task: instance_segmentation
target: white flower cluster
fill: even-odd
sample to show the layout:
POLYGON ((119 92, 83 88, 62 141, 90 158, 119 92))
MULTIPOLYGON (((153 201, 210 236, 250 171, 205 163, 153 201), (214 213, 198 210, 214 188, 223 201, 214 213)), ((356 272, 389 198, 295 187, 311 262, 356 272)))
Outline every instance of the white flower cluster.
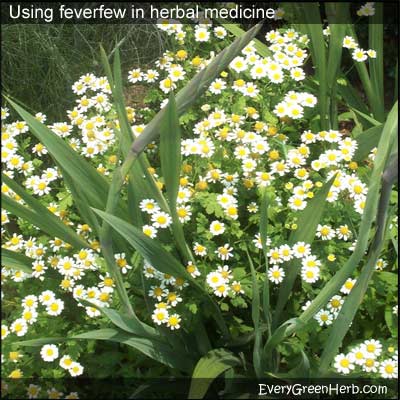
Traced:
POLYGON ((349 374, 359 368, 363 371, 370 374, 373 373, 379 374, 380 377, 387 379, 398 379, 398 355, 394 348, 389 349, 394 353, 391 357, 379 360, 383 353, 383 348, 382 344, 379 340, 369 339, 359 345, 354 347, 346 354, 342 353, 336 356, 334 362, 334 368, 340 373, 344 375, 349 374))

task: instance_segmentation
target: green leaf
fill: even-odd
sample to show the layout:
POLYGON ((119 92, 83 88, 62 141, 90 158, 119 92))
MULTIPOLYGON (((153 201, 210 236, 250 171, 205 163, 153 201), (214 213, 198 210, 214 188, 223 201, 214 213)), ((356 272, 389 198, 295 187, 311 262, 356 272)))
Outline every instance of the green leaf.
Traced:
POLYGON ((78 240, 69 235, 65 235, 65 231, 60 227, 59 222, 65 227, 65 225, 54 215, 50 216, 45 214, 40 214, 25 207, 15 201, 8 196, 2 193, 1 199, 3 208, 7 210, 12 214, 24 219, 52 237, 57 237, 64 240, 78 248, 89 248, 90 246, 83 240, 78 240))
MULTIPOLYGON (((262 295, 264 319, 269 327, 271 323, 270 304, 270 292, 268 276, 268 261, 266 241, 267 241, 268 215, 268 202, 267 189, 263 188, 261 195, 260 218, 259 230, 260 232, 260 237, 265 263, 265 276, 263 290, 262 295)), ((270 335, 270 328, 268 332, 270 335)))
POLYGON ((382 126, 382 123, 380 122, 374 118, 368 115, 367 114, 360 111, 355 108, 351 107, 348 107, 356 113, 358 114, 370 123, 371 125, 376 126, 382 126))
POLYGON ((46 344, 72 340, 102 340, 116 342, 130 346, 149 357, 163 364, 175 369, 188 373, 193 370, 193 362, 186 354, 173 351, 169 345, 160 343, 146 338, 137 337, 119 330, 110 328, 106 328, 87 332, 69 337, 54 337, 35 339, 19 342, 15 342, 15 345, 30 347, 42 346, 46 344))
POLYGON ((323 28, 320 13, 320 3, 308 3, 306 8, 299 4, 293 4, 296 13, 305 23, 300 25, 301 30, 308 34, 310 41, 311 56, 315 70, 316 77, 319 83, 318 90, 318 105, 320 117, 321 127, 324 130, 329 129, 328 101, 327 58, 323 28))
POLYGON ((300 357, 296 364, 294 368, 285 373, 268 373, 268 375, 278 379, 306 379, 310 378, 310 363, 308 358, 304 351, 301 350, 300 357))
MULTIPOLYGON (((262 334, 260 328, 260 294, 258 285, 256 272, 251 258, 249 254, 247 248, 246 251, 251 271, 252 281, 252 319, 254 327, 254 334, 255 334, 253 350, 253 361, 255 373, 258 379, 263 375, 263 371, 261 359, 262 351, 262 334)), ((268 279, 266 275, 265 279, 268 279)))
MULTIPOLYGON (((337 81, 337 93, 342 99, 346 106, 352 109, 356 109, 360 111, 366 115, 370 112, 367 106, 362 100, 359 95, 359 91, 356 90, 350 82, 344 75, 340 75, 337 81)), ((362 123, 368 126, 370 125, 369 121, 362 119, 362 123)))
POLYGON ((161 168, 166 187, 170 213, 172 217, 172 230, 175 238, 175 242, 184 260, 195 262, 193 257, 186 242, 183 228, 176 210, 177 198, 180 180, 181 158, 181 131, 175 98, 171 91, 168 103, 166 107, 166 112, 163 127, 160 136, 160 152, 161 168))
POLYGON ((32 273, 32 264, 34 261, 33 259, 28 257, 23 254, 19 253, 3 248, 1 250, 1 266, 12 268, 29 274, 32 273))
POLYGON ((179 186, 179 180, 181 164, 181 129, 179 123, 175 98, 171 92, 169 99, 163 125, 160 137, 160 150, 161 168, 165 183, 169 202, 171 210, 176 208, 176 203, 179 186))
MULTIPOLYGON (((305 209, 299 215, 297 224, 298 226, 296 230, 292 231, 288 243, 291 246, 300 241, 311 244, 314 240, 317 227, 321 220, 326 202, 326 198, 331 188, 333 182, 336 176, 333 176, 318 192, 308 203, 305 209)), ((301 267, 299 260, 294 260, 289 263, 285 269, 286 275, 284 280, 281 285, 279 290, 278 299, 273 320, 273 326, 275 327, 279 323, 280 315, 289 299, 297 276, 301 267)))
POLYGON ((358 162, 364 161, 372 150, 373 148, 377 147, 382 133, 383 125, 375 126, 363 132, 357 136, 356 140, 358 146, 354 155, 353 159, 358 162))
POLYGON ((93 209, 97 214, 127 240, 141 255, 145 259, 158 270, 164 273, 170 274, 176 277, 181 277, 192 283, 202 294, 205 298, 212 306, 214 310, 213 317, 219 325, 224 335, 229 336, 225 322, 224 322, 218 307, 211 298, 203 286, 197 283, 193 277, 187 272, 185 267, 173 256, 169 252, 165 250, 159 242, 148 237, 140 230, 134 226, 124 221, 119 218, 99 210, 93 209))
MULTIPOLYGON (((56 163, 62 167, 71 177, 85 194, 91 206, 104 209, 109 186, 106 180, 95 168, 76 152, 72 148, 66 141, 59 137, 46 126, 40 122, 33 116, 21 107, 11 100, 7 98, 7 100, 23 119, 26 121, 35 137, 45 146, 56 163)), ((121 201, 117 212, 122 216, 126 217, 126 207, 121 201)))
MULTIPOLYGON (((245 32, 238 24, 234 24, 226 23, 225 24, 223 20, 218 20, 219 24, 221 25, 231 33, 237 37, 242 37, 245 32)), ((255 47, 257 51, 261 56, 265 57, 269 57, 272 53, 270 49, 264 43, 257 39, 254 39, 255 47)))
POLYGON ((385 321, 388 328, 392 336, 396 338, 398 335, 398 317, 393 312, 393 306, 392 306, 387 305, 385 309, 385 321))
POLYGON ((182 277, 190 281, 194 282, 194 280, 179 261, 163 248, 161 244, 157 241, 152 239, 144 234, 141 230, 117 217, 96 209, 92 209, 114 229, 127 240, 129 244, 139 252, 142 256, 145 259, 158 270, 164 273, 170 274, 177 277, 182 277))
POLYGON ((58 217, 41 204, 41 202, 32 196, 24 189, 13 180, 4 174, 2 174, 2 178, 3 182, 22 198, 31 209, 18 203, 5 194, 2 194, 2 198, 4 203, 4 207, 13 214, 22 218, 31 223, 53 237, 57 237, 77 248, 88 248, 91 246, 73 230, 62 222, 58 217))
POLYGON ((328 16, 328 20, 330 29, 328 57, 327 76, 328 88, 332 89, 336 82, 337 76, 340 69, 340 65, 342 56, 343 40, 346 31, 346 27, 344 23, 333 23, 339 19, 342 21, 344 17, 348 16, 349 3, 331 3, 326 3, 325 8, 328 16))
POLYGON ((192 380, 188 396, 189 399, 202 399, 205 395, 209 387, 214 379, 224 372, 233 367, 241 364, 240 359, 236 357, 230 352, 224 349, 216 349, 209 352, 200 359, 196 365, 192 375, 192 380))
POLYGON ((377 54, 377 58, 369 58, 368 62, 372 88, 376 100, 375 118, 382 122, 385 117, 384 102, 385 104, 384 91, 384 67, 383 69, 384 61, 383 36, 383 5, 379 3, 375 3, 375 14, 372 16, 368 25, 369 31, 368 35, 369 39, 369 48, 375 50, 377 54))
POLYGON ((111 308, 105 307, 99 307, 98 305, 83 299, 78 300, 86 306, 95 308, 102 312, 109 320, 119 328, 129 333, 140 336, 143 336, 156 341, 163 341, 162 339, 154 328, 150 326, 145 324, 135 317, 131 317, 127 316, 120 312, 111 308))

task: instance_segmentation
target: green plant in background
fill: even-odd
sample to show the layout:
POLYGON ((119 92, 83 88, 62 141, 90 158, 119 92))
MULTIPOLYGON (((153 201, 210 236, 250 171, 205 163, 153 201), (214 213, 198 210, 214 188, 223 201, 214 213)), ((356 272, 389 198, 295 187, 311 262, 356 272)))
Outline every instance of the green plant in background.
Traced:
MULTIPOLYGON (((165 49, 166 41, 155 25, 147 24, 113 25, 91 24, 33 24, 3 25, 2 40, 2 92, 22 102, 28 110, 39 109, 50 117, 56 119, 62 119, 66 110, 73 101, 73 94, 65 96, 82 70, 91 70, 100 73, 103 68, 98 58, 98 43, 102 43, 111 58, 115 50, 119 48, 124 60, 129 60, 129 64, 122 65, 124 71, 134 65, 141 66, 153 63, 165 49), (48 102, 48 98, 52 98, 52 107, 48 102)), ((136 96, 136 100, 140 103, 140 97, 136 96)))
MULTIPOLYGON (((261 172, 253 179, 260 185, 251 198, 251 171, 243 177, 244 185, 239 194, 248 202, 248 219, 244 228, 237 223, 237 208, 222 207, 222 200, 202 191, 207 185, 201 166, 207 166, 211 183, 222 166, 222 161, 234 163, 224 152, 224 148, 214 148, 217 156, 206 158, 212 144, 206 140, 207 135, 225 142, 230 135, 241 135, 240 128, 224 131, 224 124, 216 125, 219 130, 206 135, 199 144, 206 157, 191 166, 184 161, 190 141, 187 126, 198 128, 196 111, 191 110, 205 95, 211 104, 210 88, 218 95, 228 67, 242 61, 238 56, 247 50, 260 28, 260 24, 247 32, 232 24, 223 24, 224 28, 238 38, 208 62, 174 95, 171 89, 181 81, 167 78, 159 83, 170 94, 157 113, 148 110, 149 123, 132 126, 132 115, 125 103, 119 48, 114 51, 112 66, 103 48, 101 54, 113 103, 113 130, 121 160, 108 180, 60 137, 11 99, 6 99, 27 124, 33 134, 46 148, 61 172, 78 220, 88 224, 99 241, 102 265, 115 286, 119 299, 102 307, 88 296, 79 301, 90 310, 99 311, 104 317, 104 326, 95 330, 83 329, 67 337, 51 337, 14 342, 15 347, 45 346, 51 343, 92 339, 125 344, 168 367, 176 374, 193 377, 188 398, 203 398, 212 380, 222 374, 228 378, 235 376, 293 378, 336 376, 331 367, 346 374, 346 355, 338 353, 364 298, 374 301, 376 294, 367 292, 383 250, 392 256, 397 247, 392 224, 396 204, 391 193, 396 180, 397 138, 398 125, 397 100, 386 113, 383 105, 383 28, 379 21, 382 11, 379 4, 369 31, 371 48, 379 55, 368 65, 354 61, 368 100, 366 104, 350 95, 355 90, 341 72, 342 43, 348 33, 356 40, 347 4, 326 4, 330 30, 329 37, 320 20, 320 11, 316 4, 311 4, 298 31, 308 36, 315 75, 304 79, 304 88, 317 95, 318 103, 315 109, 296 126, 297 115, 277 117, 280 96, 286 93, 296 96, 290 84, 277 89, 266 84, 264 88, 273 100, 259 98, 261 119, 255 118, 255 131, 264 132, 273 149, 267 153, 270 160, 279 160, 280 152, 287 160, 302 147, 313 153, 336 154, 332 142, 322 143, 316 151, 298 143, 299 129, 305 130, 302 136, 312 143, 314 136, 336 135, 340 121, 339 106, 350 111, 363 130, 354 138, 358 148, 348 160, 348 170, 355 171, 360 165, 360 173, 369 186, 359 225, 352 227, 356 240, 350 257, 338 253, 340 267, 328 272, 318 291, 312 288, 312 276, 303 277, 304 266, 300 258, 286 257, 282 268, 274 262, 274 251, 285 257, 284 249, 318 246, 331 257, 336 250, 331 244, 324 245, 324 217, 334 221, 340 209, 327 209, 343 172, 333 163, 329 173, 319 175, 308 201, 294 197, 288 220, 279 211, 282 205, 275 188, 270 186, 270 174, 261 172), (126 282, 121 253, 132 254, 133 273, 138 277, 142 268, 150 275, 152 267, 166 279, 178 278, 187 283, 198 302, 189 303, 192 326, 183 332, 173 330, 181 324, 178 314, 169 315, 168 328, 156 319, 166 314, 161 301, 152 313, 155 326, 148 324, 145 315, 152 312, 146 300, 142 311, 137 302, 148 290, 144 277, 126 282), (198 243, 193 248, 180 201, 186 177, 181 175, 184 170, 195 172, 198 203, 203 203, 207 213, 199 213, 191 234, 213 241, 219 234, 217 229, 230 229, 235 240, 235 252, 242 254, 242 258, 234 258, 238 268, 219 268, 219 274, 234 275, 211 290, 217 266, 199 260, 197 256, 204 251, 198 243), (316 316, 325 322, 321 313, 328 304, 339 309, 321 339, 313 333, 316 316), (152 217, 158 225, 171 226, 154 239, 142 213, 145 204, 152 204, 159 210, 152 217), (238 293, 245 293, 246 300, 217 293, 232 278, 238 293), (345 300, 335 307, 331 300, 351 282, 345 300), (269 239, 279 236, 285 244, 275 251, 269 239), (206 283, 197 280, 198 264, 207 272, 206 283), (300 301, 306 300, 303 292, 312 293, 310 301, 301 311, 300 301), (154 149, 159 137, 159 151, 155 155, 143 150, 154 149), (255 251, 251 247, 250 232, 259 245, 255 251), (335 24, 335 14, 349 23, 335 24), (161 179, 151 169, 158 162, 161 179), (224 220, 226 212, 232 212, 231 219, 224 220), (206 214, 216 219, 210 225, 206 214), (323 350, 317 357, 313 349, 323 350), (299 289, 299 274, 303 281, 299 289), (137 138, 133 133, 140 128, 137 138)), ((69 243, 78 252, 94 245, 65 224, 16 182, 4 175, 4 184, 19 197, 13 199, 3 192, 4 209, 27 221, 48 235, 69 243)), ((245 115, 257 115, 250 96, 222 95, 214 110, 204 106, 201 110, 218 119, 227 105, 233 125, 245 115)), ((10 249, 2 249, 5 266, 28 273, 34 260, 10 249)), ((186 48, 175 53, 190 68, 203 61, 197 55, 189 64, 186 48)), ((273 54, 273 49, 257 40, 254 45, 260 55, 266 58, 273 54)), ((206 28, 200 27, 188 32, 200 42, 209 34, 206 28)), ((156 90, 149 90, 148 97, 150 105, 164 98, 156 90)), ((382 376, 392 376, 390 359, 382 362, 382 376)), ((396 337, 390 309, 385 321, 392 335, 396 337)), ((293 189, 293 181, 280 179, 282 192, 293 189)), ((373 341, 364 347, 372 353, 381 348, 373 341)), ((376 332, 372 329, 366 337, 351 337, 356 340, 371 339, 376 332)), ((384 275, 393 286, 393 272, 379 272, 384 275)), ((141 75, 135 68, 130 75, 134 83, 141 75)), ((220 246, 215 252, 222 251, 222 261, 229 251, 220 246)), ((292 6, 291 13, 303 12, 304 8, 292 6)), ((234 84, 240 86, 240 75, 233 75, 234 84)), ((238 179, 231 170, 224 179, 238 179)), ((170 68, 183 74, 170 60, 170 68)), ((222 194, 231 196, 237 192, 227 190, 222 194)), ((351 225, 356 219, 345 216, 351 225)), ((177 35, 179 49, 183 39, 177 35)))

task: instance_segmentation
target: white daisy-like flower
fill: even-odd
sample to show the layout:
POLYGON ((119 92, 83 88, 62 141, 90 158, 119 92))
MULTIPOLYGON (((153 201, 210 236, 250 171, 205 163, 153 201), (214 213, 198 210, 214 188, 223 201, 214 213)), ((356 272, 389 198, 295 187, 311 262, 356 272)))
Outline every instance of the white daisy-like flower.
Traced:
POLYGON ((22 318, 18 318, 20 319, 17 319, 11 324, 10 328, 11 332, 15 333, 18 337, 23 336, 27 333, 28 329, 28 325, 26 321, 22 318))
POLYGON ((382 361, 379 366, 379 373, 381 374, 382 378, 389 379, 397 379, 398 377, 398 362, 395 360, 391 359, 387 359, 387 360, 382 361))
POLYGON ((207 253, 207 248, 203 245, 197 242, 196 241, 193 246, 193 250, 196 255, 201 256, 205 256, 207 253))
POLYGON ((320 269, 317 267, 302 267, 301 271, 301 275, 303 280, 308 283, 314 283, 319 280, 320 274, 320 269))
POLYGON ((171 330, 175 330, 180 329, 181 317, 177 314, 176 313, 167 317, 167 328, 168 326, 171 330))
POLYGON ((167 309, 163 308, 158 308, 154 310, 152 316, 152 320, 158 325, 160 325, 167 322, 168 320, 169 314, 167 309))
POLYGON ((224 261, 229 259, 229 258, 233 257, 233 253, 232 252, 233 248, 228 244, 225 244, 225 245, 218 247, 216 251, 215 252, 217 255, 217 257, 224 261))
POLYGON ((143 225, 142 230, 145 235, 151 237, 149 238, 154 239, 157 235, 157 230, 154 226, 145 224, 147 225, 143 225))
POLYGON ((333 319, 333 315, 327 310, 322 309, 313 317, 316 319, 320 326, 328 326, 332 324, 333 319))
POLYGON ((228 284, 227 284, 224 283, 219 285, 214 288, 214 294, 218 297, 224 297, 228 296, 230 288, 228 284))
POLYGON ((369 339, 371 340, 366 340, 361 346, 362 348, 366 353, 368 357, 376 358, 377 357, 382 353, 382 346, 381 341, 373 339, 369 339))
POLYGON ((156 213, 152 214, 152 219, 151 217, 154 226, 157 228, 167 228, 172 222, 172 220, 169 214, 159 211, 161 212, 154 212, 156 213))
POLYGON ((338 314, 344 302, 343 298, 339 295, 334 295, 329 301, 327 305, 328 309, 336 315, 338 314))
POLYGON ((359 48, 355 48, 352 53, 352 57, 355 61, 359 62, 363 62, 368 59, 368 55, 366 51, 362 49, 359 48))
POLYGON ((234 296, 240 294, 244 294, 244 291, 240 282, 236 281, 233 281, 231 285, 231 289, 234 296))
POLYGON ((63 301, 59 299, 56 299, 47 305, 46 310, 47 313, 52 316, 56 316, 60 315, 64 308, 64 303, 63 301))
POLYGON ((223 234, 225 231, 225 227, 224 223, 216 220, 210 224, 210 228, 209 229, 212 234, 213 235, 215 236, 223 234))
POLYGON ((198 42, 206 42, 208 41, 210 37, 210 33, 206 28, 202 27, 196 27, 195 32, 195 40, 198 42))
POLYGON ((208 274, 207 275, 206 280, 208 285, 213 288, 215 289, 217 287, 227 282, 226 281, 226 280, 219 271, 213 271, 208 274))
POLYGON ((43 360, 47 362, 51 362, 58 358, 59 354, 58 348, 56 345, 52 344, 47 344, 49 345, 44 345, 41 349, 40 353, 43 360))
POLYGON ((284 277, 285 277, 285 273, 284 270, 276 265, 271 268, 269 268, 268 273, 268 279, 272 282, 276 284, 278 284, 282 282, 284 277))
POLYGON ((292 252, 293 250, 293 255, 297 258, 303 258, 308 256, 311 255, 311 247, 310 245, 303 242, 297 242, 297 243, 293 245, 292 252))
POLYGON ((340 288, 341 293, 345 294, 349 294, 352 289, 354 286, 356 282, 356 280, 354 279, 348 278, 344 284, 343 285, 341 289, 340 288))
POLYGON ((149 214, 152 214, 159 211, 160 209, 155 200, 151 199, 145 199, 140 202, 139 206, 141 210, 141 211, 145 212, 149 214))
POLYGON ((328 225, 324 225, 318 224, 317 229, 316 235, 317 237, 322 239, 323 240, 330 240, 334 238, 335 236, 335 230, 328 225))
POLYGON ((68 370, 71 376, 74 377, 78 376, 83 374, 83 370, 84 370, 83 366, 79 363, 74 361, 68 370))
POLYGON ((201 275, 201 274, 197 267, 190 261, 189 261, 187 266, 186 269, 189 274, 194 278, 195 278, 201 275))
POLYGON ((354 358, 354 362, 355 364, 360 366, 363 365, 366 357, 366 353, 365 352, 361 347, 362 346, 357 346, 351 350, 352 355, 353 353, 354 358))
POLYGON ((337 355, 334 360, 334 366, 339 373, 345 374, 349 374, 355 368, 354 361, 354 356, 351 352, 346 355, 342 353, 342 354, 337 355))

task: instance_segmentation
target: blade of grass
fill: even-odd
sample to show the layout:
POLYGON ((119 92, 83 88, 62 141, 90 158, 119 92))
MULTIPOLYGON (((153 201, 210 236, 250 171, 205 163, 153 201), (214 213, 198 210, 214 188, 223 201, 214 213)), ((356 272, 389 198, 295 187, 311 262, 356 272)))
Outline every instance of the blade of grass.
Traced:
POLYGON ((44 206, 43 206, 41 202, 31 195, 15 181, 11 179, 6 175, 2 173, 2 181, 17 194, 23 199, 26 205, 30 207, 33 213, 38 215, 43 220, 39 221, 36 217, 36 222, 41 222, 42 226, 46 223, 47 230, 42 229, 50 235, 57 237, 72 245, 77 248, 90 247, 88 243, 72 229, 66 225, 55 215, 44 206))
POLYGON ((392 144, 396 138, 398 127, 398 103, 396 102, 391 110, 385 123, 374 162, 374 166, 370 178, 369 188, 357 240, 356 246, 351 256, 326 285, 303 313, 290 324, 285 323, 278 327, 266 344, 265 350, 270 351, 286 338, 300 329, 308 323, 320 309, 326 305, 331 297, 336 294, 345 282, 347 278, 351 276, 363 257, 367 248, 370 229, 375 219, 378 202, 379 191, 381 184, 381 177, 391 151, 392 144))
MULTIPOLYGON (((17 216, 32 224, 50 236, 59 238, 79 249, 84 248, 88 248, 91 246, 76 234, 74 235, 70 233, 67 226, 56 216, 46 209, 49 214, 45 213, 46 212, 41 213, 39 208, 32 210, 27 207, 20 204, 6 195, 2 193, 1 200, 2 198, 2 207, 7 210, 12 214, 17 216)), ((71 232, 75 233, 72 229, 71 232)))
POLYGON ((354 161, 359 162, 364 161, 373 148, 377 147, 382 133, 383 125, 375 126, 363 132, 357 136, 356 140, 358 146, 353 157, 354 161))
POLYGON ((369 68, 372 88, 376 99, 375 103, 376 107, 375 114, 375 118, 382 123, 385 117, 385 112, 384 105, 385 101, 384 96, 384 80, 383 61, 384 57, 383 46, 383 5, 378 2, 375 5, 375 14, 370 17, 370 21, 368 25, 369 31, 368 38, 369 36, 369 48, 375 50, 377 54, 377 58, 369 58, 369 68))
POLYGON ((399 86, 398 78, 399 68, 398 63, 398 59, 396 60, 395 73, 394 89, 393 96, 393 101, 396 101, 398 98, 398 84, 399 86))
POLYGON ((268 217, 268 200, 267 191, 265 187, 261 194, 260 219, 260 223, 259 228, 260 238, 262 246, 262 250, 265 262, 265 278, 263 288, 263 292, 262 296, 263 302, 263 309, 264 319, 268 327, 268 335, 272 334, 271 333, 271 327, 270 298, 270 292, 268 276, 268 267, 267 244, 266 246, 267 239, 268 217))
MULTIPOLYGON (((309 202, 305 209, 299 215, 297 224, 298 228, 290 234, 288 244, 291 246, 300 241, 311 244, 314 239, 317 227, 322 217, 326 202, 326 198, 330 190, 335 177, 335 175, 327 182, 309 202)), ((273 329, 279 324, 282 312, 291 295, 295 280, 300 270, 301 265, 298 260, 294 260, 285 268, 286 276, 279 289, 278 298, 273 319, 273 329)))
POLYGON ((168 252, 166 251, 158 241, 152 239, 144 234, 141 230, 119 218, 96 209, 92 210, 97 214, 128 241, 128 243, 136 249, 141 255, 145 259, 152 265, 160 271, 178 277, 184 278, 194 283, 195 281, 182 264, 168 252))
POLYGON ((208 353, 198 361, 192 375, 192 379, 188 396, 188 399, 202 399, 205 395, 212 381, 224 372, 233 367, 241 364, 240 359, 236 357, 230 352, 224 349, 214 349, 208 353))
MULTIPOLYGON (((360 79, 369 104, 373 114, 374 118, 383 123, 383 120, 379 118, 379 110, 381 106, 378 99, 374 93, 374 88, 371 81, 365 62, 360 62, 353 60, 354 64, 358 73, 360 79)), ((357 36, 355 32, 354 26, 351 24, 347 24, 347 33, 351 36, 358 42, 357 36)), ((381 54, 377 57, 382 56, 381 54)))
POLYGON ((297 9, 297 12, 306 23, 301 25, 303 30, 305 29, 310 39, 310 43, 311 55, 313 62, 316 77, 319 83, 318 90, 318 104, 320 119, 321 129, 325 130, 329 129, 330 125, 328 109, 328 87, 327 72, 328 68, 327 63, 327 58, 323 28, 320 15, 319 3, 309 3, 306 8, 296 3, 292 5, 297 9))
POLYGON ((334 129, 338 130, 337 105, 337 77, 339 73, 342 55, 342 44, 346 29, 344 23, 337 24, 338 20, 342 21, 346 18, 348 18, 349 4, 347 3, 326 3, 325 7, 330 29, 329 44, 327 64, 327 80, 328 94, 330 101, 330 126, 334 129))
POLYGON ((375 126, 379 126, 383 124, 370 116, 354 108, 350 107, 348 107, 356 113, 361 116, 366 120, 372 125, 375 126))
POLYGON ((16 345, 26 347, 32 347, 41 346, 45 344, 74 340, 101 340, 115 342, 130 346, 149 357, 161 363, 170 367, 189 374, 193 370, 194 364, 187 354, 178 353, 172 350, 168 344, 164 344, 145 338, 135 336, 130 333, 123 332, 122 330, 110 328, 106 328, 87 332, 67 337, 54 337, 35 339, 13 343, 16 345))
POLYGON ((74 204, 78 210, 81 217, 83 217, 83 220, 88 223, 95 233, 98 235, 100 230, 100 226, 96 216, 88 205, 88 201, 85 196, 84 192, 81 192, 76 185, 74 181, 60 165, 59 167, 62 171, 62 175, 65 183, 69 189, 73 198, 74 204))
POLYGON ((160 137, 160 149, 161 169, 165 182, 168 199, 171 210, 176 208, 176 203, 179 186, 179 180, 181 161, 181 130, 178 117, 175 97, 171 91, 168 103, 166 107, 166 113, 162 131, 160 137))
POLYGON ((86 306, 96 308, 104 315, 114 324, 119 328, 129 333, 140 336, 144 337, 165 343, 157 332, 154 328, 150 326, 145 324, 137 319, 133 319, 130 317, 128 317, 114 309, 106 307, 101 307, 96 304, 86 300, 80 299, 79 301, 86 306))
MULTIPOLYGON (((221 19, 221 21, 218 20, 219 24, 235 36, 240 37, 246 32, 237 24, 224 23, 221 19)), ((252 41, 254 41, 257 52, 263 57, 268 57, 272 55, 272 53, 266 45, 258 39, 256 38, 252 41)))
MULTIPOLYGON (((349 80, 342 75, 341 74, 337 80, 337 91, 338 95, 342 98, 343 103, 349 108, 356 109, 366 115, 370 112, 367 105, 363 102, 358 93, 349 80)), ((362 120, 363 125, 369 126, 370 122, 363 119, 362 120)))
POLYGON ((186 262, 190 260, 194 263, 194 258, 186 242, 182 225, 177 214, 177 198, 179 187, 181 163, 181 130, 178 117, 175 98, 172 92, 168 102, 162 131, 160 135, 160 149, 161 169, 165 182, 170 211, 172 218, 172 229, 178 249, 186 262))
POLYGON ((246 252, 248 259, 249 265, 251 270, 252 284, 252 319, 254 327, 254 334, 253 359, 254 371, 258 379, 263 375, 263 371, 261 359, 262 351, 262 333, 260 329, 260 294, 258 285, 256 272, 251 258, 246 248, 246 252))
POLYGON ((383 184, 377 212, 377 229, 374 238, 367 256, 367 263, 363 269, 354 287, 346 299, 339 313, 332 326, 328 339, 325 343, 324 349, 319 364, 319 376, 324 376, 336 355, 343 340, 351 325, 355 315, 360 305, 367 290, 369 282, 375 270, 376 263, 380 255, 384 242, 385 231, 388 226, 388 222, 387 218, 392 186, 397 177, 397 156, 383 173, 383 184))
POLYGON ((30 274, 32 273, 32 264, 34 261, 33 259, 28 257, 23 254, 19 253, 6 249, 2 247, 1 250, 1 264, 2 266, 11 268, 30 274))
POLYGON ((348 3, 326 3, 325 7, 330 29, 327 68, 327 81, 328 89, 331 90, 335 84, 340 70, 341 58, 342 58, 343 40, 346 31, 346 27, 343 23, 337 24, 338 20, 342 21, 344 18, 348 17, 349 5, 348 3))
MULTIPOLYGON (((119 124, 119 130, 115 126, 114 129, 120 138, 120 146, 124 159, 126 158, 133 140, 133 133, 131 129, 127 114, 123 92, 123 87, 121 67, 120 53, 117 47, 115 50, 113 69, 113 74, 109 62, 103 47, 100 46, 101 59, 110 84, 114 101, 117 112, 119 124)), ((132 205, 129 209, 131 216, 136 220, 140 220, 137 213, 139 201, 142 199, 137 192, 144 192, 149 194, 147 198, 154 198, 163 210, 167 212, 166 202, 163 196, 151 175, 147 169, 149 166, 144 167, 144 163, 148 164, 146 156, 142 155, 140 161, 141 165, 135 165, 132 169, 133 173, 129 176, 128 191, 128 204, 132 205), (141 182, 141 189, 137 188, 137 181, 141 182), (148 179, 142 180, 143 174, 148 179)))

